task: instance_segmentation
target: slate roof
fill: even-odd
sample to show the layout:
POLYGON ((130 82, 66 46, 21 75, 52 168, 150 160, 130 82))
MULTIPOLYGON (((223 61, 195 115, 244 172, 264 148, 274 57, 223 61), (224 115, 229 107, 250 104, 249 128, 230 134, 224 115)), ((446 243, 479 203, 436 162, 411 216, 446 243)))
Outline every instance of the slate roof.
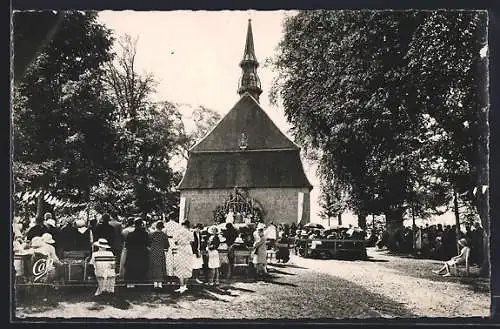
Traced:
POLYGON ((280 131, 252 96, 246 93, 210 132, 190 150, 187 166, 183 179, 179 185, 179 189, 204 189, 245 187, 249 188, 266 187, 270 188, 291 187, 312 187, 305 174, 300 156, 300 148, 280 131), (244 151, 240 149, 240 138, 243 131, 247 136, 247 147, 244 151))
POLYGON ((185 174, 178 189, 203 189, 243 187, 248 188, 260 188, 307 187, 313 189, 304 172, 300 157, 299 150, 280 150, 270 151, 261 151, 223 152, 211 152, 191 153, 188 162, 185 174))
POLYGON ((245 133, 247 137, 248 150, 294 149, 299 150, 298 146, 290 140, 280 131, 254 98, 246 92, 229 112, 223 118, 210 133, 193 147, 189 152, 224 151, 234 151, 239 150, 239 142, 242 133, 245 133))

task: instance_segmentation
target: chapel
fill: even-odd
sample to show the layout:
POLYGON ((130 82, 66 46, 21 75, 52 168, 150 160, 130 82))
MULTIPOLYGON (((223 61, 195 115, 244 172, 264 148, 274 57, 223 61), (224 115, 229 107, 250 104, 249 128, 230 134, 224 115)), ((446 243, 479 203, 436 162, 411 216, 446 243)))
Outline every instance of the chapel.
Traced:
POLYGON ((300 156, 300 147, 284 135, 258 103, 262 92, 260 79, 256 71, 259 65, 255 53, 251 22, 249 19, 243 58, 239 64, 242 72, 237 91, 240 97, 238 101, 211 131, 190 149, 185 173, 179 185, 181 200, 179 221, 189 220, 193 224, 200 223, 207 225, 223 222, 229 218, 236 223, 263 221, 267 223, 308 223, 310 219, 310 193, 312 187, 305 173, 300 156))

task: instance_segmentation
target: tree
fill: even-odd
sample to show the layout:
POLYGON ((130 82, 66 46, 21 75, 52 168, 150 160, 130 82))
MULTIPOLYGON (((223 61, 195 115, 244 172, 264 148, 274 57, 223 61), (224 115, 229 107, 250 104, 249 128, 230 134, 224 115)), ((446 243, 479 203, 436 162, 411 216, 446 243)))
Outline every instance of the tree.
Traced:
POLYGON ((221 119, 221 115, 217 112, 202 105, 201 105, 194 109, 191 116, 194 122, 194 129, 190 132, 186 134, 186 138, 183 149, 183 155, 186 160, 188 159, 188 152, 190 148, 194 146, 197 142, 207 135, 210 131, 221 119))
MULTIPOLYGON (((100 81, 103 73, 102 65, 112 57, 110 50, 112 42, 110 31, 97 23, 95 13, 74 11, 56 14, 49 12, 14 12, 14 44, 29 40, 32 27, 41 21, 52 21, 60 18, 57 33, 52 35, 36 57, 26 69, 22 78, 16 82, 13 96, 14 154, 14 168, 19 170, 14 172, 16 188, 21 189, 29 188, 50 190, 54 193, 70 200, 80 202, 88 200, 90 188, 98 182, 114 159, 112 149, 114 135, 111 123, 114 108, 107 100, 100 81), (36 174, 30 173, 32 169, 36 169, 36 174)), ((40 198, 38 212, 46 211, 40 207, 44 205, 40 198)))
MULTIPOLYGON (((285 20, 285 34, 273 64, 280 73, 271 93, 275 100, 280 97, 283 101, 287 118, 294 126, 294 133, 305 146, 321 150, 320 165, 333 171, 338 179, 350 188, 349 206, 361 217, 368 213, 385 214, 389 231, 393 231, 402 225, 403 214, 409 211, 422 217, 437 211, 440 206, 449 204, 454 195, 465 195, 470 199, 473 186, 487 185, 487 126, 486 61, 479 55, 485 44, 486 20, 483 13, 476 12, 318 11, 306 11, 285 20)), ((474 198, 484 226, 487 227, 487 194, 474 198)), ((325 175, 323 184, 329 184, 325 175)))
POLYGON ((408 86, 405 82, 405 54, 413 32, 423 17, 409 12, 325 11, 307 11, 290 18, 285 23, 285 34, 273 64, 280 74, 271 94, 276 99, 278 94, 283 101, 287 118, 294 126, 293 130, 298 140, 308 146, 322 150, 321 166, 331 169, 343 185, 350 186, 350 206, 362 218, 371 213, 385 213, 390 231, 400 227, 411 191, 411 182, 419 177, 414 177, 419 145, 414 136, 419 134, 422 127, 419 120, 408 111, 409 106, 405 98, 408 86))
POLYGON ((13 55, 14 63, 14 80, 15 84, 21 81, 26 70, 36 58, 40 52, 56 35, 64 18, 64 12, 57 12, 54 14, 23 15, 16 18, 17 22, 15 29, 15 39, 13 55), (31 28, 36 25, 36 29, 31 28), (23 20, 30 23, 24 23, 23 20))
MULTIPOLYGON (((414 97, 418 112, 432 122, 432 127, 441 137, 428 147, 429 153, 434 155, 441 165, 440 172, 435 174, 449 185, 449 194, 462 197, 464 203, 474 203, 486 233, 484 241, 484 254, 488 256, 489 227, 488 204, 488 193, 483 193, 482 186, 488 186, 488 123, 487 58, 485 53, 487 44, 487 17, 485 12, 475 11, 438 11, 431 14, 416 32, 408 51, 408 70, 415 93, 414 97), (479 192, 473 194, 474 188, 479 192)), ((489 258, 485 256, 485 262, 482 267, 482 272, 489 275, 489 258)))
POLYGON ((349 208, 350 192, 349 187, 344 184, 336 177, 334 172, 330 168, 320 166, 317 171, 319 176, 321 177, 320 185, 321 193, 319 199, 319 204, 322 209, 320 216, 328 218, 337 217, 338 221, 338 225, 342 225, 342 213, 349 208))
POLYGON ((111 100, 118 110, 114 124, 118 137, 114 146, 114 151, 119 159, 118 165, 115 171, 116 175, 101 182, 100 186, 95 189, 95 199, 96 207, 124 215, 136 214, 167 213, 177 207, 178 199, 178 193, 174 187, 180 182, 180 175, 170 167, 169 162, 179 145, 184 143, 185 138, 179 112, 176 106, 168 102, 154 102, 151 97, 155 90, 156 83, 152 74, 137 72, 135 65, 137 39, 133 40, 130 36, 126 35, 119 40, 119 53, 115 61, 107 63, 106 74, 103 80, 111 100), (116 206, 121 204, 120 209, 116 206))

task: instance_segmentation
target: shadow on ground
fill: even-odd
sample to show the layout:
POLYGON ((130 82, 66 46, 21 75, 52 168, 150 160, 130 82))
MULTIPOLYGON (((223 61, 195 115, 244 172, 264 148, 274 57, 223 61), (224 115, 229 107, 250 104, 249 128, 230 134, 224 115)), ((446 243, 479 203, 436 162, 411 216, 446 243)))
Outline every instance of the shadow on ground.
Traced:
POLYGON ((368 256, 369 257, 362 258, 358 256, 344 255, 334 256, 336 257, 327 256, 307 257, 307 259, 324 260, 338 260, 342 261, 359 262, 384 262, 382 263, 389 262, 389 261, 385 259, 376 258, 368 256))
MULTIPOLYGON (((218 286, 211 286, 203 284, 196 284, 190 285, 188 290, 182 294, 174 291, 180 286, 176 284, 165 285, 161 290, 156 290, 151 286, 137 286, 133 288, 127 288, 123 286, 117 286, 113 295, 92 296, 96 288, 87 286, 60 287, 57 290, 51 287, 32 287, 18 291, 16 299, 16 307, 21 307, 26 313, 37 313, 52 310, 58 307, 60 303, 89 303, 88 310, 101 310, 106 306, 110 306, 124 310, 131 308, 133 303, 153 308, 168 305, 174 306, 180 300, 185 301, 208 300, 228 302, 227 297, 235 297, 242 293, 255 293, 254 290, 242 287, 239 285, 263 282, 275 285, 297 287, 292 283, 277 281, 284 276, 293 276, 298 275, 270 267, 269 274, 264 278, 256 278, 243 276, 224 281, 218 286)), ((293 265, 283 266, 284 267, 299 267, 293 265)))
POLYGON ((300 266, 295 264, 289 263, 274 263, 269 266, 280 268, 287 268, 304 269, 308 269, 308 268, 300 266))
POLYGON ((69 311, 69 304, 83 308, 84 314, 87 309, 89 316, 107 316, 111 310, 117 316, 128 318, 139 317, 145 313, 164 319, 174 307, 181 318, 196 318, 210 314, 214 315, 209 318, 248 319, 340 319, 390 317, 413 317, 412 311, 405 305, 397 302, 388 297, 372 292, 362 286, 344 279, 313 271, 303 271, 290 265, 281 267, 269 266, 269 276, 258 280, 241 277, 237 277, 230 281, 222 283, 219 287, 193 285, 182 296, 174 292, 178 285, 165 287, 161 292, 154 292, 152 287, 139 287, 134 289, 118 288, 115 296, 96 298, 92 296, 94 288, 76 288, 58 292, 50 295, 50 304, 38 295, 19 305, 18 312, 25 319, 52 313, 56 315, 61 310, 69 311), (145 306, 151 312, 144 310, 145 306))
POLYGON ((371 257, 367 257, 366 259, 362 259, 358 261, 369 262, 379 262, 383 263, 388 262, 390 261, 383 259, 379 259, 371 257))

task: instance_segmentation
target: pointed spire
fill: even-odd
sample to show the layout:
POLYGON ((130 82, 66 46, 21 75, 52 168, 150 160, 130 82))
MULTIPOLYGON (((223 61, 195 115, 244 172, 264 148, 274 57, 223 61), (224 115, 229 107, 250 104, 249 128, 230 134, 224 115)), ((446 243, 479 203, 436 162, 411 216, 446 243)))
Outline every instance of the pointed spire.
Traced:
POLYGON ((248 24, 246 41, 243 61, 257 61, 255 54, 254 46, 252 29, 251 24, 251 19, 249 19, 248 24))
POLYGON ((241 97, 242 95, 247 92, 251 94, 259 102, 259 97, 262 92, 260 80, 257 74, 257 68, 259 65, 256 58, 254 47, 253 36, 251 24, 251 18, 248 22, 248 27, 245 48, 243 58, 239 65, 242 69, 242 76, 239 83, 238 93, 241 97))

